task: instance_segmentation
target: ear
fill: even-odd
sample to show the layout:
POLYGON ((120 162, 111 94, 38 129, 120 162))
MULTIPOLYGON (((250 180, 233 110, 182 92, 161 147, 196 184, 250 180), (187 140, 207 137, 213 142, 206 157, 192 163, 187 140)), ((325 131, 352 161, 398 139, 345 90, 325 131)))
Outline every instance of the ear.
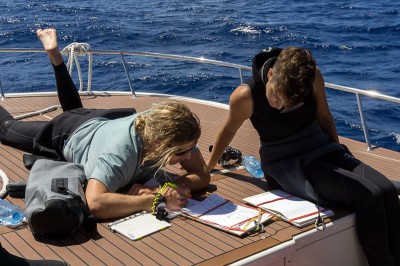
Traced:
POLYGON ((270 80, 272 76, 273 73, 272 68, 269 68, 268 73, 268 80, 270 80))

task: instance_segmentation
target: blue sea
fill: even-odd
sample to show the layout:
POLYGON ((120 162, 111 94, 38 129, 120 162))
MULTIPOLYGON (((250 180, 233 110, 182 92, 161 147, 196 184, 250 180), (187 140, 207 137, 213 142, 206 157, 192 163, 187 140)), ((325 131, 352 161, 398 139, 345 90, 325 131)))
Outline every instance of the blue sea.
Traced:
MULTIPOLYGON (((91 1, 44 1, 0 0, 0 48, 42 48, 34 32, 39 28, 55 27, 58 31, 58 45, 62 48, 73 42, 89 43, 94 50, 119 50, 177 54, 224 61, 250 66, 252 57, 259 51, 270 46, 302 46, 311 50, 324 76, 326 82, 380 92, 400 99, 400 2, 391 0, 370 1, 366 0, 344 1, 303 1, 287 0, 275 1, 201 0, 107 1, 103 0, 91 1)), ((146 58, 127 57, 134 88, 138 91, 155 91, 191 96, 228 103, 230 94, 240 82, 238 71, 210 66, 199 66, 180 62, 161 65, 157 62, 146 58)), ((0 79, 6 92, 54 90, 54 81, 46 54, 12 56, 0 53, 0 79)), ((371 140, 374 145, 400 151, 400 105, 380 100, 370 100, 362 97, 371 140)), ((364 141, 355 95, 327 89, 328 100, 340 135, 364 141)), ((95 56, 92 89, 97 90, 129 89, 118 57, 95 56)), ((82 58, 81 65, 85 76, 87 61, 82 58)), ((74 80, 79 84, 75 71, 74 80)))

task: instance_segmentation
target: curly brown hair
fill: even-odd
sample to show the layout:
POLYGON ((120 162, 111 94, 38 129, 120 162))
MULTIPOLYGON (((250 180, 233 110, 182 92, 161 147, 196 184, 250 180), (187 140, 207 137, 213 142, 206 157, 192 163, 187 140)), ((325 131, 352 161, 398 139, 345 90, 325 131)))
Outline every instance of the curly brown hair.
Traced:
POLYGON ((156 161, 154 167, 159 169, 167 165, 172 155, 178 150, 180 146, 193 142, 197 142, 201 134, 200 120, 186 105, 175 101, 165 101, 154 105, 150 110, 149 110, 140 114, 135 121, 134 125, 137 132, 142 138, 146 152, 142 162, 152 160, 156 161))
POLYGON ((275 86, 275 93, 280 94, 285 98, 285 107, 287 108, 295 105, 302 101, 308 93, 312 90, 315 77, 316 63, 310 51, 304 48, 294 47, 288 47, 283 49, 272 69, 273 74, 269 82, 272 82, 275 86))

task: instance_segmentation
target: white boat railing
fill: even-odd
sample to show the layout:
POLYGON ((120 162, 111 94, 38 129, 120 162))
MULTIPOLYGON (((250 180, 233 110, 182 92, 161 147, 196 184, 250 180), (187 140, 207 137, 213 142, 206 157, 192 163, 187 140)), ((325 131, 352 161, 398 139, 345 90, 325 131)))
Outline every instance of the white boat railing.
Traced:
MULTIPOLYGON (((127 51, 105 50, 91 50, 86 52, 91 58, 93 54, 104 55, 117 55, 121 57, 121 62, 125 72, 130 90, 133 96, 136 97, 135 90, 134 90, 125 58, 127 56, 136 56, 158 58, 169 59, 193 62, 204 64, 210 64, 225 67, 238 69, 239 72, 240 82, 243 83, 243 71, 251 71, 251 67, 237 64, 229 63, 221 61, 208 59, 201 57, 194 57, 178 55, 146 52, 127 51)), ((367 146, 367 150, 371 150, 371 146, 366 119, 364 113, 361 96, 379 99, 400 104, 400 98, 395 97, 382 94, 372 90, 364 90, 351 87, 343 86, 331 83, 325 83, 326 88, 342 91, 354 94, 356 97, 359 113, 364 135, 367 146)), ((0 53, 42 53, 46 51, 39 49, 13 48, 4 48, 0 49, 0 53)), ((0 79, 0 94, 3 99, 5 96, 0 79)), ((88 73, 91 73, 91 69, 89 69, 88 73)), ((92 65, 90 61, 89 68, 92 65)), ((90 87, 88 87, 88 91, 90 92, 90 87)))

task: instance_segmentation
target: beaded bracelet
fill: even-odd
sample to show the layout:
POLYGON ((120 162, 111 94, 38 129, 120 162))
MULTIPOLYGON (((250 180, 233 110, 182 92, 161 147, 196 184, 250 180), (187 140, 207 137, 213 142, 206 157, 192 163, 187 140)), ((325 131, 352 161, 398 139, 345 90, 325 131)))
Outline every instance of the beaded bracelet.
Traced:
POLYGON ((152 207, 152 214, 156 214, 156 212, 157 208, 160 203, 165 202, 165 198, 163 195, 163 194, 168 187, 170 188, 174 188, 174 189, 178 187, 176 184, 170 182, 166 182, 159 190, 153 202, 152 207))

